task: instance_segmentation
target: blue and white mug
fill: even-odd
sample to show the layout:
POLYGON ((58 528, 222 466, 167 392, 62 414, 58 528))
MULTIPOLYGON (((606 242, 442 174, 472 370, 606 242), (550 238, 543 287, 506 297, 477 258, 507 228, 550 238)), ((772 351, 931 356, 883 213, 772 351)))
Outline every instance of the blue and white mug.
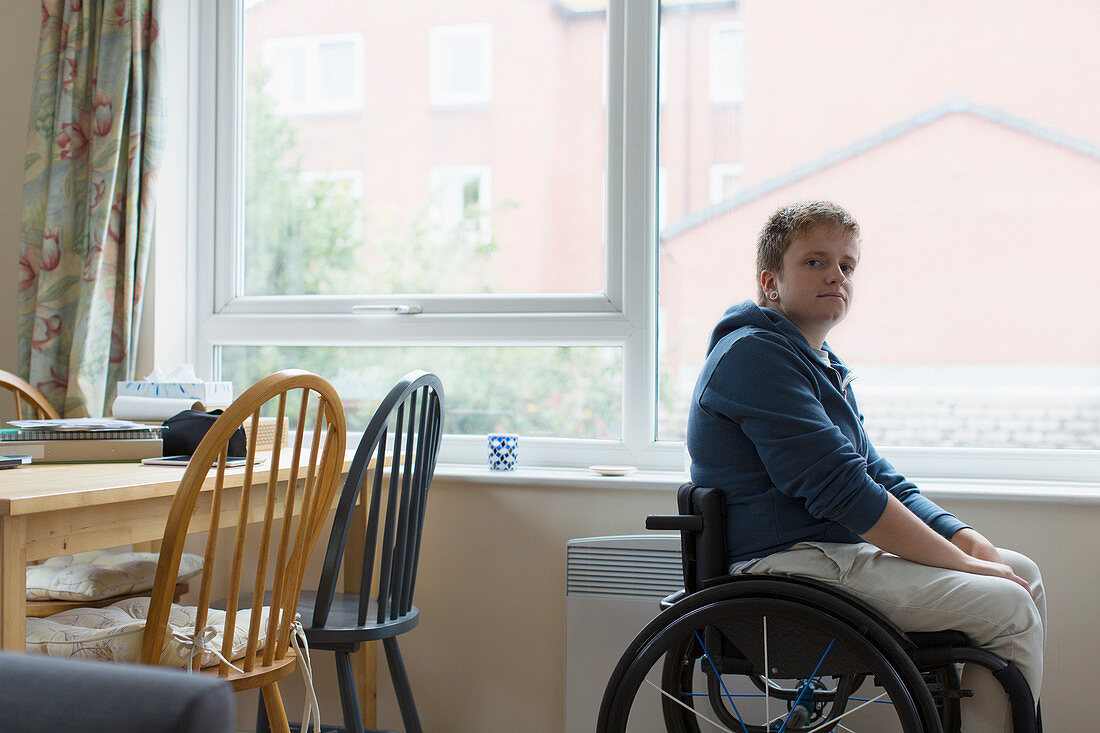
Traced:
POLYGON ((490 470, 508 471, 516 469, 518 446, 518 435, 512 434, 489 434, 487 438, 488 456, 488 466, 490 470))

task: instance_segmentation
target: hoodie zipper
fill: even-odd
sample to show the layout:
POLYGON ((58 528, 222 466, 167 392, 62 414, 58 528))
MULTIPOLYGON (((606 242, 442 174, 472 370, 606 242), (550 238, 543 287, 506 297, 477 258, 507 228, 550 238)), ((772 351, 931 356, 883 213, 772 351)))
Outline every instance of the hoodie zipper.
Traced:
POLYGON ((850 371, 846 377, 842 377, 840 372, 830 364, 828 367, 832 373, 834 373, 838 377, 839 387, 842 397, 846 397, 846 390, 852 381, 857 378, 856 374, 850 371))

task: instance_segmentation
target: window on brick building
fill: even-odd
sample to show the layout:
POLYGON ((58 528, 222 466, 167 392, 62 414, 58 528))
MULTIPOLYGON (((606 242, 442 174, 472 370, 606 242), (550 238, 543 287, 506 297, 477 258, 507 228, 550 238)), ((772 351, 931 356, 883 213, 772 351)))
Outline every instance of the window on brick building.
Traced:
POLYGON ((492 100, 492 31, 489 23, 471 23, 458 25, 433 27, 429 33, 430 97, 433 107, 486 104, 492 100))

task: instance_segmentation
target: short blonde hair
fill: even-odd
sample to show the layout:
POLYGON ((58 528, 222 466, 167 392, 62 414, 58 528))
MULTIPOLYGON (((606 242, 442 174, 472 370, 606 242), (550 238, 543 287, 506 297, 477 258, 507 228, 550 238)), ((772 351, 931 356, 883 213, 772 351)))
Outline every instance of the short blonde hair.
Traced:
POLYGON ((788 205, 775 211, 760 231, 757 242, 756 265, 757 303, 762 306, 768 304, 760 281, 762 272, 768 270, 778 275, 782 273, 783 260, 794 239, 811 228, 820 225, 829 225, 848 233, 858 242, 860 233, 859 224, 845 209, 830 201, 808 201, 788 205))

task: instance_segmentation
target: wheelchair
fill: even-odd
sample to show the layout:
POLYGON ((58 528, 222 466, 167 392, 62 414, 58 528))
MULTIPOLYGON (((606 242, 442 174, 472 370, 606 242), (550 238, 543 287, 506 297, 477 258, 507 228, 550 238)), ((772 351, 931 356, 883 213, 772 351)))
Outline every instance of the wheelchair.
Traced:
POLYGON ((627 733, 639 719, 646 726, 659 714, 668 733, 698 733, 702 730, 724 730, 736 733, 805 733, 850 732, 957 733, 960 729, 960 699, 972 693, 961 688, 958 665, 969 662, 989 668, 1008 694, 1015 733, 1042 733, 1041 719, 1028 684, 1014 664, 972 645, 960 631, 905 633, 875 609, 834 586, 811 580, 786 576, 728 575, 725 522, 726 504, 722 492, 685 483, 678 489, 678 516, 648 516, 646 529, 681 531, 684 588, 662 600, 660 614, 642 630, 624 652, 604 691, 596 733, 627 733))

